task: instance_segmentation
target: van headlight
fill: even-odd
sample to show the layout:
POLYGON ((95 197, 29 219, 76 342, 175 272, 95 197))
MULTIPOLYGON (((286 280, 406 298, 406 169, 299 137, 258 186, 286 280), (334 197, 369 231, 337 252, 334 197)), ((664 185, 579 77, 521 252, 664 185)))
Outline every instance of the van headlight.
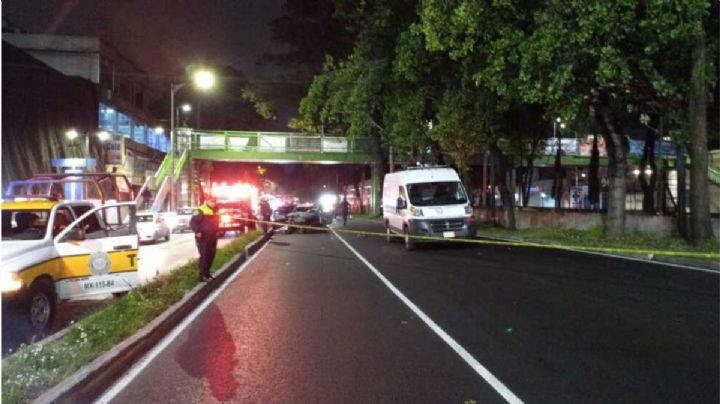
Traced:
POLYGON ((465 207, 465 213, 467 214, 471 214, 473 213, 473 209, 472 206, 468 205, 466 206, 465 207))
POLYGON ((411 208, 410 206, 410 211, 413 216, 421 217, 423 216, 423 212, 422 209, 412 206, 411 208))
POLYGON ((2 293, 13 292, 21 289, 23 285, 22 279, 14 272, 8 272, 2 271, 0 277, 0 285, 2 293))

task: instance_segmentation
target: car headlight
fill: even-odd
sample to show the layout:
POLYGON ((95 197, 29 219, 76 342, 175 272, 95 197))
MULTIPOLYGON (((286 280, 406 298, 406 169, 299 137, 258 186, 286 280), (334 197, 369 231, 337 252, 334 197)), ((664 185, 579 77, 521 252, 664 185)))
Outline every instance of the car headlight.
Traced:
POLYGON ((413 216, 421 217, 423 216, 423 212, 422 209, 412 206, 411 208, 410 206, 410 211, 413 216))
POLYGON ((465 207, 465 213, 467 214, 471 214, 473 213, 473 209, 472 206, 468 205, 466 206, 465 207))
POLYGON ((23 284, 22 280, 17 273, 13 272, 9 272, 3 271, 0 276, 0 286, 3 293, 10 292, 14 292, 22 288, 23 284))

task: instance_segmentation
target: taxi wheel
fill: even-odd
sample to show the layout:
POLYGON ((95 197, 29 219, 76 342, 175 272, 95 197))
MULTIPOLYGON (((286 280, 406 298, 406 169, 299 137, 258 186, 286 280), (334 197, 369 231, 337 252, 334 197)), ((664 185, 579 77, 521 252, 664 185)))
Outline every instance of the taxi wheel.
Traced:
POLYGON ((28 295, 27 310, 29 325, 33 333, 43 333, 49 329, 53 322, 56 312, 56 295, 52 281, 45 279, 39 279, 32 284, 28 295))
POLYGON ((406 250, 410 251, 415 250, 416 246, 416 245, 415 241, 411 239, 409 232, 409 230, 407 226, 405 226, 404 229, 404 241, 406 250))

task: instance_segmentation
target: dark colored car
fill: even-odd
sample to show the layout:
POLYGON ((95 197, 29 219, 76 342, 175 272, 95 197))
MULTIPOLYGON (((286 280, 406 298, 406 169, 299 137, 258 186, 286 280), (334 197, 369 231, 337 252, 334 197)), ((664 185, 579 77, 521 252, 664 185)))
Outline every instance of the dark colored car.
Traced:
MULTIPOLYGON (((292 212, 287 215, 287 224, 295 224, 301 226, 321 227, 325 225, 320 210, 314 206, 297 206, 292 212)), ((289 227, 290 232, 297 230, 301 233, 310 229, 300 227, 298 228, 289 227)))
POLYGON ((278 222, 282 223, 288 221, 288 215, 295 209, 295 205, 282 205, 275 209, 272 213, 271 217, 271 221, 278 222))

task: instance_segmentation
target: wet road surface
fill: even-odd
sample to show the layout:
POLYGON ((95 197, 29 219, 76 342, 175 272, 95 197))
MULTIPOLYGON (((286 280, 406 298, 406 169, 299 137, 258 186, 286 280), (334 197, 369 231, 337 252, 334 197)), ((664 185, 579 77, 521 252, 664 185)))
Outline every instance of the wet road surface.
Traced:
MULTIPOLYGON (((324 233, 278 235, 236 278, 133 379, 124 379, 114 402, 487 402, 504 402, 500 389, 468 364, 474 359, 516 397, 527 402, 718 402, 718 275, 571 252, 533 248, 456 244, 430 244, 408 253, 399 242, 387 243, 384 238, 339 233, 363 258, 467 353, 464 357, 414 312, 335 235, 324 233)), ((382 232, 379 223, 357 221, 350 228, 382 232)))

